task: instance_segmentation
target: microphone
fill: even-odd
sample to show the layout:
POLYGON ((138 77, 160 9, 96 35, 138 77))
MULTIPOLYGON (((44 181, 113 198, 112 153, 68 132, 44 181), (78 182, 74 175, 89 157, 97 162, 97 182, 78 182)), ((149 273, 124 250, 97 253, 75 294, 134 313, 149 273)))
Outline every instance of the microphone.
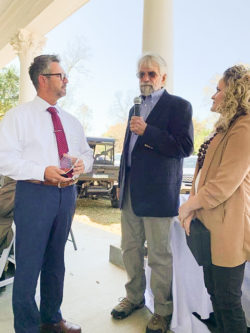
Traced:
POLYGON ((142 102, 142 101, 141 97, 135 97, 134 100, 134 116, 140 116, 140 106, 142 102))

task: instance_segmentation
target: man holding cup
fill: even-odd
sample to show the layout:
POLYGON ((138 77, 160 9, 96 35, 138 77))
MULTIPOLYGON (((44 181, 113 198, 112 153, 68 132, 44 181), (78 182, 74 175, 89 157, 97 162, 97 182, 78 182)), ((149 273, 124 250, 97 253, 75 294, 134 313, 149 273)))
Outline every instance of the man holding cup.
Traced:
POLYGON ((10 110, 5 116, 0 125, 0 174, 11 177, 17 181, 14 216, 16 227, 16 272, 13 290, 13 302, 15 333, 62 332, 81 333, 81 328, 64 320, 60 311, 63 295, 64 269, 64 250, 75 209, 76 196, 75 179, 81 173, 91 171, 93 162, 93 154, 87 143, 83 129, 78 120, 60 108, 57 104, 57 100, 65 95, 68 79, 61 66, 59 58, 54 55, 42 55, 35 58, 29 69, 30 77, 37 91, 37 95, 33 101, 18 106, 10 110), (34 299, 39 273, 41 297, 39 312, 34 299), (66 168, 72 169, 66 174, 66 168))

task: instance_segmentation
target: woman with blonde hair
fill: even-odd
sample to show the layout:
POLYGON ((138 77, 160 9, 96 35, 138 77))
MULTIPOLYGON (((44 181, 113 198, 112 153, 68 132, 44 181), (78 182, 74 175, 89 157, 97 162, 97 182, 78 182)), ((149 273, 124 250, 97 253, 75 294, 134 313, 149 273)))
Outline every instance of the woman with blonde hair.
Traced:
POLYGON ((242 333, 247 332, 246 320, 241 303, 241 288, 244 276, 245 262, 250 260, 250 71, 245 66, 237 65, 226 70, 218 84, 216 93, 212 96, 213 102, 211 111, 220 113, 220 117, 215 126, 215 130, 200 148, 191 194, 187 202, 182 205, 179 210, 179 219, 188 236, 190 232, 190 223, 194 217, 198 218, 210 232, 211 240, 211 250, 212 264, 203 268, 205 285, 211 298, 216 320, 218 333, 242 333))

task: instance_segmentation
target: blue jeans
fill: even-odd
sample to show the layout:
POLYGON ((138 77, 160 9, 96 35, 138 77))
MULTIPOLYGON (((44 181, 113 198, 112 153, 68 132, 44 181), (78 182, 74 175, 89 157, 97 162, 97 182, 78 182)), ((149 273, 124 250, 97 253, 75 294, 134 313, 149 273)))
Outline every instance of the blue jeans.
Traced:
POLYGON ((235 267, 224 267, 212 265, 207 267, 203 267, 205 285, 210 296, 212 303, 216 320, 217 328, 217 333, 246 333, 247 329, 245 315, 241 303, 241 297, 242 293, 241 288, 244 276, 245 263, 235 267))
POLYGON ((55 186, 49 186, 21 181, 17 181, 14 217, 16 228, 16 271, 13 289, 13 301, 14 323, 16 333, 36 333, 40 332, 39 326, 40 322, 47 323, 54 323, 59 322, 62 318, 60 308, 63 296, 63 288, 65 267, 64 266, 64 250, 70 229, 73 215, 75 210, 76 194, 75 186, 70 186, 63 188, 59 188, 55 186), (34 298, 39 274, 41 274, 40 279, 40 291, 41 299, 39 312, 34 298))

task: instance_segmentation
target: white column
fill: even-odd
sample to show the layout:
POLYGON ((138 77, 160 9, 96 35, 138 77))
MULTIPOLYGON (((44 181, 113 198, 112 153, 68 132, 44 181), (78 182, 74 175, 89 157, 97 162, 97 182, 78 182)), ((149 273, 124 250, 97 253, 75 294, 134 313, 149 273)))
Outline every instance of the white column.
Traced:
POLYGON ((30 79, 28 71, 29 67, 33 60, 35 56, 40 54, 44 45, 45 45, 46 39, 45 37, 38 35, 24 29, 21 29, 12 39, 10 43, 14 49, 19 58, 20 62, 20 86, 19 99, 19 103, 23 103, 29 101, 33 99, 36 93, 35 89, 30 79))
POLYGON ((173 5, 172 0, 144 0, 144 7, 143 30, 143 45, 142 49, 143 53, 148 52, 152 52, 157 53, 165 59, 167 63, 167 88, 170 93, 173 89, 173 5))

